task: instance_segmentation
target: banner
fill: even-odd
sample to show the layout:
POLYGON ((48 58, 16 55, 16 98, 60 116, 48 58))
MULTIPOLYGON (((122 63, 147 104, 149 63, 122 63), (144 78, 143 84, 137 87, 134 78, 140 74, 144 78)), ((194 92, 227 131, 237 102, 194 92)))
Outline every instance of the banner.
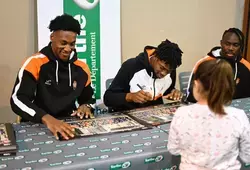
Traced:
POLYGON ((93 87, 96 99, 102 99, 104 93, 106 89, 105 84, 106 80, 114 77, 120 68, 121 62, 120 15, 120 0, 49 0, 38 0, 37 5, 38 27, 38 44, 39 50, 41 49, 49 43, 49 37, 50 33, 48 27, 50 21, 59 15, 66 13, 71 15, 78 20, 81 26, 81 33, 77 36, 76 47, 79 59, 87 63, 91 71, 92 88, 93 87))
POLYGON ((91 72, 92 87, 93 87, 95 93, 95 97, 98 99, 102 98, 101 97, 100 90, 100 84, 101 86, 100 79, 100 12, 99 8, 100 8, 98 0, 95 0, 95 4, 92 5, 91 3, 87 4, 81 3, 86 1, 74 0, 75 1, 68 0, 64 0, 64 4, 63 2, 64 8, 64 13, 70 14, 75 17, 74 18, 78 20, 81 26, 81 32, 76 41, 76 49, 78 54, 78 58, 82 59, 86 62, 87 62, 90 68, 91 72), (87 7, 91 5, 91 9, 87 7))

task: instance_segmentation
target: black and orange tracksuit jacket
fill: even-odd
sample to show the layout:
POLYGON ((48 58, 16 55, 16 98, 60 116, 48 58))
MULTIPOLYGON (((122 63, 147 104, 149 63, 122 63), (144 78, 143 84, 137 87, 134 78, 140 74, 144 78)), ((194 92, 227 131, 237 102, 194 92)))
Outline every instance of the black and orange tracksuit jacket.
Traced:
POLYGON ((24 63, 18 73, 10 101, 12 109, 16 114, 21 116, 23 121, 41 122, 41 118, 46 114, 49 114, 57 118, 69 116, 76 107, 75 103, 76 99, 80 105, 82 104, 93 103, 92 94, 93 96, 93 90, 91 86, 90 70, 88 66, 77 58, 76 52, 73 52, 68 62, 64 62, 57 58, 52 51, 50 43, 49 45, 45 47, 38 53, 28 58, 24 63))
POLYGON ((224 59, 228 61, 232 67, 234 71, 234 78, 236 86, 235 91, 234 97, 232 98, 236 99, 250 97, 250 63, 241 56, 238 56, 230 59, 225 57, 221 57, 220 55, 221 49, 220 47, 214 47, 207 55, 207 56, 198 61, 195 65, 193 69, 192 73, 190 77, 188 86, 187 91, 187 101, 190 102, 196 102, 196 101, 193 95, 193 78, 196 71, 196 70, 201 63, 208 60, 213 60, 219 58, 220 58, 224 59))
POLYGON ((176 70, 174 70, 169 74, 162 78, 161 79, 157 78, 152 67, 149 62, 149 57, 152 55, 156 48, 157 47, 147 46, 144 48, 144 52, 140 53, 137 57, 129 59, 123 63, 120 69, 112 82, 110 86, 106 91, 104 95, 104 104, 110 108, 110 110, 117 111, 121 111, 150 106, 164 103, 161 96, 169 94, 175 87, 176 79, 176 70), (151 89, 152 95, 154 100, 141 104, 142 103, 128 102, 126 100, 126 94, 131 92, 132 93, 136 92, 141 90, 139 86, 144 87, 151 89))

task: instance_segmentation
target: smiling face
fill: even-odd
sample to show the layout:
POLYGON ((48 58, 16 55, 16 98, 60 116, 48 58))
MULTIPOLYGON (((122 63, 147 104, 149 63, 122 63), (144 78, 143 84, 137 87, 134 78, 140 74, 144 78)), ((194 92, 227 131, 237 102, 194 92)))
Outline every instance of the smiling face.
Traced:
POLYGON ((221 46, 222 50, 221 51, 221 55, 229 58, 235 57, 239 55, 240 55, 240 50, 241 46, 239 38, 235 33, 227 32, 229 33, 226 33, 223 37, 221 41, 221 46))
POLYGON ((62 61, 67 62, 69 59, 71 52, 74 51, 75 47, 76 38, 77 34, 76 33, 71 31, 66 31, 60 30, 52 33, 50 37, 51 42, 52 50, 55 56, 62 60, 62 61))
POLYGON ((170 69, 170 65, 165 62, 164 61, 159 59, 158 57, 154 57, 154 61, 152 65, 154 72, 157 78, 162 78, 164 77, 172 71, 172 69, 170 69))

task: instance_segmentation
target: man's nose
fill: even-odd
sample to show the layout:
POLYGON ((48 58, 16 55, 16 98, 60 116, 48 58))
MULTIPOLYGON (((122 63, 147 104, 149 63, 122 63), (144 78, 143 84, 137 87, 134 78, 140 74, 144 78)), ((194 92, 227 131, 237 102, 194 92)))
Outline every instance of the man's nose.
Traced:
POLYGON ((230 45, 229 48, 229 50, 233 51, 234 50, 234 46, 232 45, 230 45))
POLYGON ((68 45, 66 45, 64 49, 64 50, 68 52, 72 51, 71 47, 68 45))

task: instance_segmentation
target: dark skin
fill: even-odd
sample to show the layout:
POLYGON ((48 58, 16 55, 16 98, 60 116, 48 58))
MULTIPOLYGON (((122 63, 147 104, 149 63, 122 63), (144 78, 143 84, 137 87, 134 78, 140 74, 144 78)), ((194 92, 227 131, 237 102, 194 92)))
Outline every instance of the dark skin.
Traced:
MULTIPOLYGON (((155 55, 153 55, 150 59, 150 63, 153 69, 155 74, 156 74, 157 78, 162 78, 164 77, 171 72, 170 65, 161 60, 155 55)), ((126 101, 130 102, 141 103, 145 103, 149 101, 152 101, 153 99, 152 95, 148 92, 143 91, 145 90, 140 90, 140 91, 133 93, 127 93, 126 96, 126 101)), ((180 101, 183 95, 179 90, 175 89, 173 89, 170 93, 165 96, 163 96, 163 98, 180 101)))
POLYGON ((76 36, 78 35, 74 32, 68 31, 59 30, 54 32, 53 32, 50 37, 50 41, 51 39, 53 53, 60 59, 65 62, 68 62, 71 52, 75 50, 76 36))
MULTIPOLYGON (((75 32, 59 30, 52 33, 50 37, 51 42, 52 50, 55 56, 56 56, 60 59, 65 62, 68 62, 71 52, 75 50, 75 46, 76 38, 77 34, 75 32)), ((66 123, 62 121, 55 118, 49 114, 47 114, 42 117, 42 122, 43 122, 58 140, 58 136, 57 132, 61 134, 63 138, 67 140, 74 137, 74 127, 73 127, 66 123)), ((71 116, 76 116, 80 118, 81 119, 86 118, 90 118, 91 114, 91 109, 84 104, 80 106, 79 106, 77 110, 72 113, 71 116)))
POLYGON ((240 50, 241 46, 240 41, 238 37, 235 33, 233 33, 229 32, 225 34, 222 39, 220 43, 221 45, 222 50, 221 51, 221 55, 229 58, 232 58, 240 55, 240 50))

